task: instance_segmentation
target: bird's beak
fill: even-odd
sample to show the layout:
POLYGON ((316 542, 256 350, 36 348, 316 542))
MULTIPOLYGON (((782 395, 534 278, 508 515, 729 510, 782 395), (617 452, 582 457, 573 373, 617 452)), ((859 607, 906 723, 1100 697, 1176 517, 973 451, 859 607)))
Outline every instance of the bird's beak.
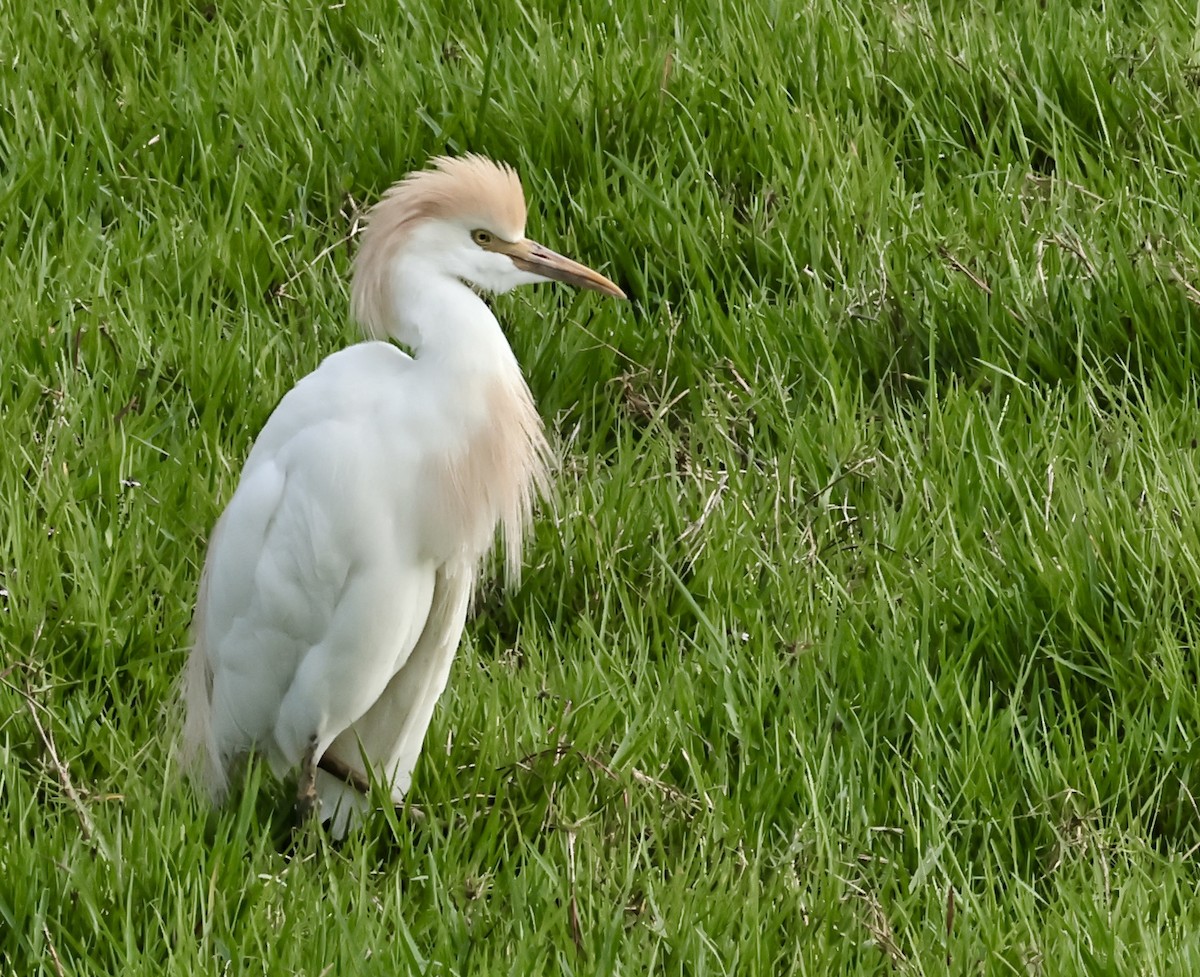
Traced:
POLYGON ((614 282, 588 267, 528 239, 524 239, 514 242, 496 241, 491 248, 509 256, 519 269, 545 278, 596 291, 618 298, 625 299, 627 295, 614 282))

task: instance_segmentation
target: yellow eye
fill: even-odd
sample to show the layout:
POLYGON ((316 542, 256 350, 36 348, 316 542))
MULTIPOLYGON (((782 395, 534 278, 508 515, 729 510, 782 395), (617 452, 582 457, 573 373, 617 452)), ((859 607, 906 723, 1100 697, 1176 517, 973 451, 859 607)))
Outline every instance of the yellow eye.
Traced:
POLYGON ((472 239, 478 246, 485 246, 490 244, 493 240, 493 235, 487 231, 482 229, 478 229, 471 232, 472 239))

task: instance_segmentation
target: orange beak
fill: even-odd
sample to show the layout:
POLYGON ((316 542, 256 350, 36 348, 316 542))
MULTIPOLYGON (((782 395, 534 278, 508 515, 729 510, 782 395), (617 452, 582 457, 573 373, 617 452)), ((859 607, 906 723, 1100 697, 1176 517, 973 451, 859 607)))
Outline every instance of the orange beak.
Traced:
POLYGON ((509 256, 519 269, 550 279, 586 289, 594 290, 613 297, 625 299, 627 295, 614 282, 590 268, 528 239, 523 239, 515 242, 495 241, 489 249, 509 256))

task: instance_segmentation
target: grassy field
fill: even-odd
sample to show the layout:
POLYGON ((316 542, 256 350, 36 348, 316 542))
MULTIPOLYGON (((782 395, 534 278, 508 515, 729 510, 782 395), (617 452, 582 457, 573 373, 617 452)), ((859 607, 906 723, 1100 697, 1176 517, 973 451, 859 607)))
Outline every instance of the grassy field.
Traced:
POLYGON ((559 3, 227 0, 4 4, 0 35, 0 966, 2 975, 299 974, 1182 974, 1200 972, 1200 614, 1200 96, 1200 8, 1177 1, 559 3), (484 588, 409 796, 423 820, 385 811, 341 846, 310 830, 290 850, 287 791, 254 765, 232 805, 211 813, 180 780, 172 761, 173 703, 204 544, 256 433, 288 386, 358 334, 346 314, 351 231, 359 210, 430 154, 473 150, 513 162, 525 178, 532 236, 603 269, 631 292, 629 305, 546 286, 496 301, 562 459, 518 589, 484 588))

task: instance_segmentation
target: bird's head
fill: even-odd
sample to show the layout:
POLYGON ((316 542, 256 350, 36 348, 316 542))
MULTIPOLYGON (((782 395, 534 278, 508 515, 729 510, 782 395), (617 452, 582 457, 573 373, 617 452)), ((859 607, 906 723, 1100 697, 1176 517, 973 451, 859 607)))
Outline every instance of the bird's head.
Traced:
POLYGON ((524 237, 526 207, 520 179, 511 167, 474 154, 458 157, 435 157, 428 169, 411 173, 392 187, 368 214, 356 262, 352 292, 353 312, 370 334, 381 336, 389 331, 381 318, 391 306, 391 277, 388 269, 399 255, 435 274, 449 275, 485 292, 505 292, 519 285, 554 280, 625 299, 625 293, 604 275, 524 237))

